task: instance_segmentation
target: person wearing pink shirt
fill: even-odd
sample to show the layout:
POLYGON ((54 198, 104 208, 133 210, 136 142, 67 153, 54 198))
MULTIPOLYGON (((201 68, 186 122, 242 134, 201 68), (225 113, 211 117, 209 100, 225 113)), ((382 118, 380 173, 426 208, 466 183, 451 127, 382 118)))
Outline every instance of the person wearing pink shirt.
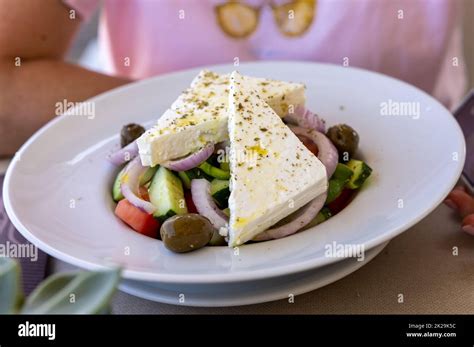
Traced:
MULTIPOLYGON (((12 155, 31 134, 53 117, 56 100, 80 101, 123 84, 155 75, 197 66, 258 60, 301 60, 330 63, 364 68, 390 75, 408 82, 431 94, 451 109, 460 100, 465 90, 466 84, 460 23, 461 2, 457 0, 250 0, 242 1, 214 0, 0 0, 0 152, 2 156, 12 155), (107 75, 65 62, 64 57, 81 23, 86 21, 102 5, 99 29, 100 50, 106 61, 107 75)), ((462 212, 463 216, 472 215, 462 228, 474 234, 474 199, 462 190, 454 190, 446 203, 462 212)))

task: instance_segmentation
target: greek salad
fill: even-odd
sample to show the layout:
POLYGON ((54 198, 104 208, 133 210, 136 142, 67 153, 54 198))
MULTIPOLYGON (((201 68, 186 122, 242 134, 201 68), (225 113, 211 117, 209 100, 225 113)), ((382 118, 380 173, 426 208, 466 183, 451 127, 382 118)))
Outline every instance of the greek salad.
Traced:
POLYGON ((179 253, 193 251, 206 246, 226 246, 235 247, 247 243, 283 238, 322 223, 345 208, 372 173, 370 166, 357 158, 359 134, 347 124, 338 124, 326 129, 325 121, 305 107, 306 93, 304 84, 244 76, 235 71, 224 76, 204 69, 192 82, 189 88, 182 93, 154 126, 147 130, 137 124, 126 124, 120 132, 120 149, 110 155, 108 159, 118 167, 112 190, 112 198, 116 202, 115 215, 136 232, 162 241, 169 250, 179 253))

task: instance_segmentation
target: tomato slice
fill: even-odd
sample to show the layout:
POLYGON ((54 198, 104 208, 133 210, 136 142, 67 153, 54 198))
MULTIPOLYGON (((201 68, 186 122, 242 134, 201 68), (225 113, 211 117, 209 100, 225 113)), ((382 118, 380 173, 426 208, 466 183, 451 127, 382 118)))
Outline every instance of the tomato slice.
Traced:
POLYGON ((342 210, 349 204, 352 199, 354 195, 354 191, 350 189, 345 188, 337 198, 333 201, 327 205, 331 212, 333 216, 342 210))
POLYGON ((133 229, 139 233, 153 238, 157 238, 160 226, 160 224, 152 215, 145 212, 133 205, 126 199, 121 199, 117 205, 115 211, 116 216, 133 229))
POLYGON ((297 135, 297 136, 300 140, 306 147, 309 150, 316 156, 318 155, 319 151, 319 150, 316 144, 311 139, 306 136, 302 135, 297 135))
POLYGON ((189 190, 185 190, 184 195, 185 200, 187 209, 189 213, 198 213, 197 209, 193 201, 191 192, 189 190))

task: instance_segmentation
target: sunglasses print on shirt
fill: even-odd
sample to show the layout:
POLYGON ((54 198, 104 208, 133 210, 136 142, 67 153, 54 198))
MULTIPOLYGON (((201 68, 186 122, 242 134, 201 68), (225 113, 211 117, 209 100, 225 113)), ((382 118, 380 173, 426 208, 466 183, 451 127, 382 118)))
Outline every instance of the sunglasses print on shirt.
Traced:
POLYGON ((240 39, 247 38, 257 29, 260 19, 261 9, 268 4, 271 8, 274 20, 281 34, 288 37, 297 37, 303 35, 309 28, 313 22, 316 11, 316 0, 294 0, 278 5, 271 1, 265 1, 261 6, 255 6, 236 0, 229 0, 225 3, 215 6, 215 11, 217 22, 224 33, 233 38, 240 39))

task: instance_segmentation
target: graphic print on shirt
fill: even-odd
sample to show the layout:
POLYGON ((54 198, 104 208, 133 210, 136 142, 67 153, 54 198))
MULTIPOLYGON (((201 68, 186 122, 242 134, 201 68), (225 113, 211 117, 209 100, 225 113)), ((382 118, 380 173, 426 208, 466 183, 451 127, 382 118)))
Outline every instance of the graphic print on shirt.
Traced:
POLYGON ((217 22, 222 31, 232 38, 241 39, 249 37, 258 27, 262 7, 267 5, 271 7, 275 22, 281 34, 288 37, 298 37, 303 35, 310 27, 314 20, 316 12, 316 0, 295 0, 280 4, 276 4, 274 0, 266 1, 259 6, 255 6, 236 0, 227 0, 227 2, 214 7, 217 22))

